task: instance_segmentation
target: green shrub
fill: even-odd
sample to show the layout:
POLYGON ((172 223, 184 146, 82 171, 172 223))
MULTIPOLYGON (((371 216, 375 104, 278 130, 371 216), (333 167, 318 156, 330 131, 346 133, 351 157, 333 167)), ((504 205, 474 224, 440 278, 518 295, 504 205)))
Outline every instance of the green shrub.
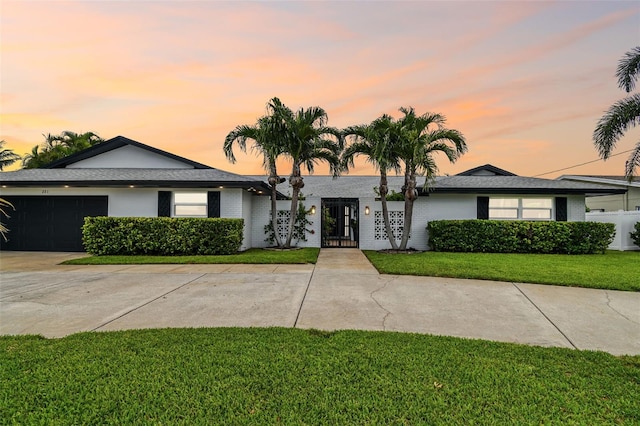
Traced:
POLYGON ((640 247, 640 222, 636 222, 634 226, 635 231, 634 232, 630 232, 631 239, 633 240, 634 244, 640 247))
POLYGON ((603 253, 613 240, 615 233, 615 225, 608 223, 584 222, 559 222, 470 220, 439 220, 429 222, 427 229, 429 237, 429 246, 433 251, 467 252, 520 253, 549 253, 582 254, 603 253))
POLYGON ((243 238, 243 219, 201 218, 179 218, 157 217, 148 218, 136 217, 86 217, 82 230, 84 247, 88 253, 96 255, 216 255, 236 253, 240 248, 243 238))

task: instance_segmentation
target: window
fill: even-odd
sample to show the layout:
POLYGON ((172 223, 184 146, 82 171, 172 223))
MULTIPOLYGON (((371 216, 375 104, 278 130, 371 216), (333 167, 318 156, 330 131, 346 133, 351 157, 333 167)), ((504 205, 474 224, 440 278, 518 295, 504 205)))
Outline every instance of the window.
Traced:
POLYGON ((552 220, 552 214, 553 202, 551 198, 489 198, 489 219, 496 219, 515 220, 519 219, 526 220, 552 220))
POLYGON ((207 195, 206 191, 201 193, 174 193, 174 217, 207 217, 207 195))

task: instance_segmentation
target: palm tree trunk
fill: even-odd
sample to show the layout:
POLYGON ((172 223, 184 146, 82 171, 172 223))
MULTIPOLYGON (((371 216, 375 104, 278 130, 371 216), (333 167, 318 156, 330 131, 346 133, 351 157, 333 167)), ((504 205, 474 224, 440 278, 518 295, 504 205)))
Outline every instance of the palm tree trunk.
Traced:
POLYGON ((272 227, 274 231, 274 237, 278 248, 282 248, 283 246, 278 230, 277 217, 277 191, 276 186, 279 181, 279 177, 275 168, 275 163, 270 164, 270 170, 269 183, 271 187, 271 219, 272 227))
POLYGON ((399 250, 406 250, 411 231, 413 207, 414 201, 417 197, 416 180, 415 172, 412 171, 405 174, 405 194, 404 217, 404 222, 402 239, 400 245, 399 250))
POLYGON ((392 232, 389 219, 388 207, 387 203, 386 196, 388 192, 388 185, 386 172, 382 171, 380 173, 380 181, 379 190, 381 198, 383 217, 385 229, 390 243, 393 250, 399 250, 396 242, 396 236, 392 232))
POLYGON ((289 227, 287 238, 284 246, 288 248, 291 247, 291 243, 294 231, 295 222, 297 217, 298 199, 300 191, 304 186, 303 178, 301 177, 300 164, 294 164, 291 176, 290 177, 290 183, 292 187, 292 194, 289 227))

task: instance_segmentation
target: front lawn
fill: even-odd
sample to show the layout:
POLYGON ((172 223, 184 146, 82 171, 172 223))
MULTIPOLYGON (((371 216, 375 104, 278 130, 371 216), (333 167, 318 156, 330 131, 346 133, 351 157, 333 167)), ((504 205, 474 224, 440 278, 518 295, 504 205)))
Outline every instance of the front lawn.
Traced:
POLYGON ((257 248, 230 255, 209 255, 185 256, 93 256, 76 259, 68 260, 62 263, 69 265, 95 265, 118 264, 295 264, 316 263, 320 248, 303 248, 292 250, 270 250, 257 248))
POLYGON ((386 332, 346 331, 332 333, 294 329, 171 329, 79 334, 52 341, 33 336, 0 336, 0 404, 3 424, 434 424, 640 424, 640 356, 616 357, 605 353, 555 348, 544 348, 448 337, 386 332))
POLYGON ((640 291, 640 252, 631 252, 607 251, 606 254, 582 255, 516 254, 427 252, 411 254, 386 254, 374 251, 364 251, 366 256, 381 273, 390 274, 433 276, 547 284, 630 291, 640 291))

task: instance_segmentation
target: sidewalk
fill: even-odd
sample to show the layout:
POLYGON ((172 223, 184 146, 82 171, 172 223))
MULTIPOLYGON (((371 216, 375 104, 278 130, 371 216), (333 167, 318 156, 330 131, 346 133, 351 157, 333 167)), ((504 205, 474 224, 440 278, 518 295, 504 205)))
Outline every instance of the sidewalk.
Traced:
POLYGON ((139 265, 67 266, 54 264, 74 254, 1 253, 0 261, 0 334, 42 334, 47 337, 59 337, 80 331, 172 327, 217 327, 221 326, 264 327, 273 326, 306 328, 382 330, 436 334, 536 345, 601 350, 616 354, 640 354, 640 293, 488 281, 409 276, 379 275, 359 249, 322 249, 316 265, 139 265))

